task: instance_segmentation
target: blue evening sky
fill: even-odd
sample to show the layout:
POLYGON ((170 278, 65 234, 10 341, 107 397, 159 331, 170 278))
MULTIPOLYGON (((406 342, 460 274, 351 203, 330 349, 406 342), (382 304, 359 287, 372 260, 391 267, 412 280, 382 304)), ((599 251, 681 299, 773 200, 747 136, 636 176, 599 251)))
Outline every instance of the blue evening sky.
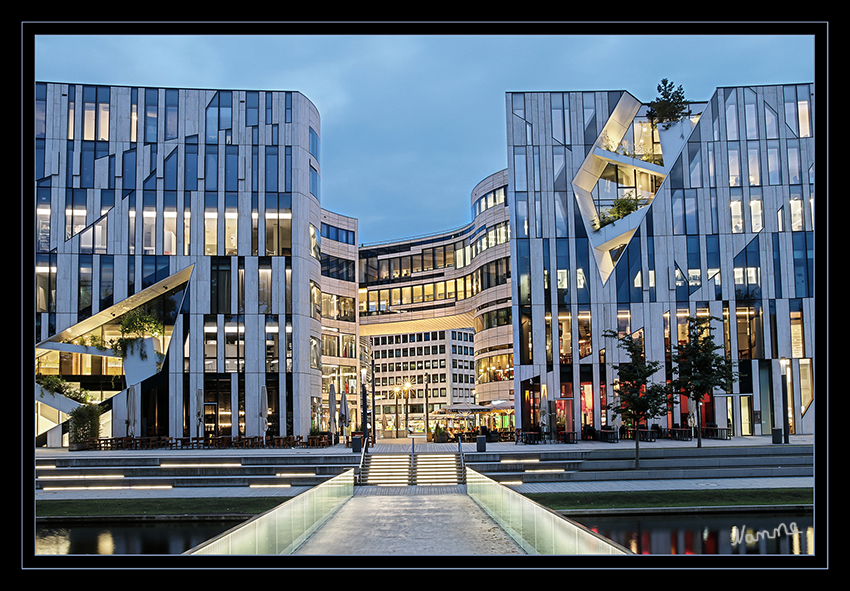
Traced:
POLYGON ((593 35, 541 35, 532 27, 500 27, 497 34, 449 34, 439 27, 421 34, 361 34, 356 27, 348 34, 256 35, 248 28, 235 26, 236 35, 221 35, 220 25, 208 35, 167 35, 114 34, 108 27, 87 29, 85 35, 34 35, 34 76, 39 81, 98 84, 197 88, 300 91, 314 103, 321 116, 322 146, 322 207, 360 220, 360 241, 367 243, 432 233, 458 227, 470 222, 469 192, 483 178, 506 167, 505 92, 514 91, 627 90, 644 103, 655 98, 657 84, 663 77, 683 86, 687 99, 707 101, 718 86, 815 82, 815 38, 809 30, 785 26, 776 34, 709 34, 703 26, 691 35, 678 35, 679 29, 664 25, 658 35, 606 35, 604 27, 589 28, 593 35))

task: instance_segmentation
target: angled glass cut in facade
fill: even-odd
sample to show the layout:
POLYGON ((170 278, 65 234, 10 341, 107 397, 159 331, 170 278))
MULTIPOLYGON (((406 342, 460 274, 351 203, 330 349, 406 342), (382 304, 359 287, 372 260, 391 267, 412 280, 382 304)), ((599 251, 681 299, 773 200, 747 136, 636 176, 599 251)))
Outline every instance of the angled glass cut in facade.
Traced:
MULTIPOLYGON (((517 278, 513 290, 514 376, 518 425, 531 426, 546 421, 587 436, 613 420, 605 410, 616 378, 612 365, 622 361, 615 345, 600 336, 607 329, 644 336, 649 358, 665 361, 666 378, 673 376, 670 358, 688 315, 708 314, 721 319, 715 328, 742 377, 731 392, 718 392, 704 404, 703 421, 729 427, 735 435, 764 435, 781 426, 782 358, 788 358, 789 421, 793 432, 813 433, 813 366, 814 304, 812 294, 814 179, 813 87, 804 85, 719 88, 707 103, 691 103, 692 116, 671 126, 652 126, 646 117, 646 106, 626 92, 535 92, 506 94, 512 275, 517 278)), ((689 409, 686 398, 668 414, 664 427, 687 423, 689 409)))
MULTIPOLYGON (((322 339, 321 289, 322 267, 320 246, 319 159, 320 117, 315 107, 301 93, 95 86, 37 83, 36 134, 37 239, 36 310, 37 374, 59 374, 109 403, 107 433, 124 436, 127 417, 138 418, 135 435, 198 436, 252 436, 261 434, 267 419, 270 434, 305 435, 321 418, 321 351, 313 345, 322 339), (120 317, 131 298, 163 285, 187 269, 190 275, 179 308, 168 310, 170 346, 159 345, 161 370, 138 385, 139 393, 127 406, 127 383, 119 360, 74 349, 67 341, 107 342, 116 332, 105 318, 120 317)), ((45 403, 38 432, 46 434, 56 415, 45 403)), ((357 336, 355 315, 346 333, 357 336)))

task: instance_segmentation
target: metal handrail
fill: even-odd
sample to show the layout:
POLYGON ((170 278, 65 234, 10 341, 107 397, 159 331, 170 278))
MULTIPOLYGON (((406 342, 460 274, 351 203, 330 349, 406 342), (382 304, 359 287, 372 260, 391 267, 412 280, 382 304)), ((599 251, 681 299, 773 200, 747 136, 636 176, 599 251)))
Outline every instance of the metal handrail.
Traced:
POLYGON ((368 447, 368 437, 369 436, 365 437, 366 441, 361 449, 361 455, 357 477, 358 482, 362 484, 363 480, 363 471, 365 460, 366 455, 368 447))

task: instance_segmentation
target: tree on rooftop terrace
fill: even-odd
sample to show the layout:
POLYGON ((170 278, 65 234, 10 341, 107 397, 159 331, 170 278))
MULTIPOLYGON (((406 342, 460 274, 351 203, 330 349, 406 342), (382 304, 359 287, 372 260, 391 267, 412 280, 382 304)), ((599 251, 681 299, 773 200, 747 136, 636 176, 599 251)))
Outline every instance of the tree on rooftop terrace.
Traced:
POLYGON ((647 115, 653 125, 664 123, 664 129, 669 129, 671 124, 691 115, 691 111, 689 108, 689 102, 685 97, 682 85, 675 88, 673 83, 664 78, 657 87, 659 95, 655 100, 649 103, 649 108, 647 115))

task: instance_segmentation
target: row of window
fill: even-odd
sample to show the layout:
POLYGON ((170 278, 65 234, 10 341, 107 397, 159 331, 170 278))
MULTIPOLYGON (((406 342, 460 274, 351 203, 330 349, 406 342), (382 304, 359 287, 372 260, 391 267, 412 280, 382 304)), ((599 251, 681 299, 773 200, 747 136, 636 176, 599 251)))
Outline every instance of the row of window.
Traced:
POLYGON ((321 237, 351 245, 356 245, 356 238, 355 231, 341 228, 322 222, 321 225, 321 237))
POLYGON ((370 290, 360 289, 359 302, 361 315, 389 313, 392 306, 397 306, 427 302, 450 300, 461 300, 472 297, 491 287, 506 284, 510 278, 510 260, 506 257, 485 264, 463 277, 442 281, 423 283, 405 287, 370 290))
MULTIPOLYGON (((179 137, 179 109, 180 91, 176 89, 164 89, 164 105, 161 113, 159 102, 160 90, 151 88, 142 89, 143 99, 140 119, 139 88, 130 88, 130 112, 122 115, 130 126, 130 142, 137 142, 137 125, 141 118, 144 143, 158 143, 158 119, 161 114, 164 120, 163 139, 168 141, 179 137)), ((82 115, 81 124, 83 140, 109 141, 110 111, 111 88, 107 86, 95 86, 83 85, 80 106, 82 115)), ((233 110, 233 91, 217 91, 205 109, 206 143, 218 143, 218 131, 232 130, 233 110)), ((35 138, 46 138, 47 104, 48 83, 36 83, 35 94, 36 107, 35 120, 35 138)), ((260 91, 245 91, 245 127, 255 127, 259 125, 260 91)), ((75 115, 77 107, 77 86, 72 84, 68 86, 68 139, 75 139, 75 115)), ((267 90, 265 94, 265 124, 272 124, 274 99, 273 92, 267 90)), ((292 92, 284 92, 284 122, 291 123, 292 109, 292 92)), ((318 161, 320 148, 318 136, 314 131, 311 137, 310 152, 318 161)))

